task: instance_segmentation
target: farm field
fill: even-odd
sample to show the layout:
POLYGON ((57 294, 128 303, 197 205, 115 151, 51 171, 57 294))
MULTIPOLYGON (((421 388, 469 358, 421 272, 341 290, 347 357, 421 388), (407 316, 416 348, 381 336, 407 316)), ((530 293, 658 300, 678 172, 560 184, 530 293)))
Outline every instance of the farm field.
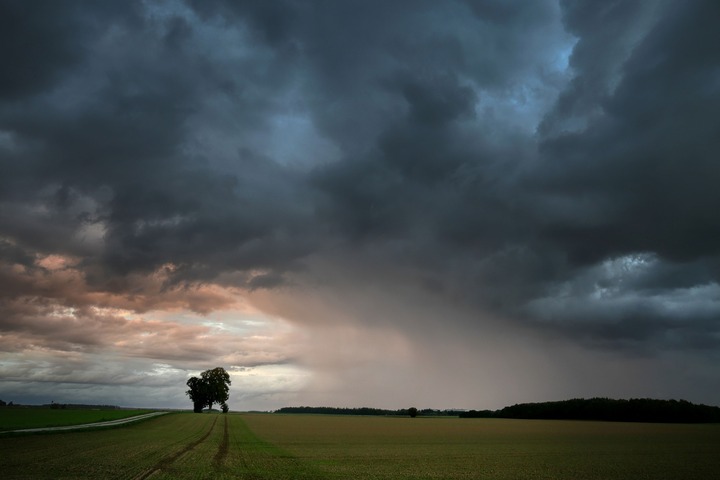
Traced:
POLYGON ((0 437, 0 471, 3 479, 147 479, 232 479, 236 478, 269 479, 325 479, 322 473, 304 464, 292 456, 255 436, 246 426, 241 415, 172 413, 139 423, 116 429, 0 437))
POLYGON ((257 435, 292 454, 302 461, 317 466, 331 478, 416 479, 642 479, 715 479, 720 468, 720 424, 693 425, 534 420, 434 418, 407 418, 289 415, 250 415, 245 417, 246 423, 257 435))
POLYGON ((0 437, 0 468, 4 479, 86 478, 129 479, 404 479, 417 478, 468 479, 640 479, 712 479, 720 469, 720 425, 686 425, 485 419, 375 417, 260 414, 206 414, 174 413, 125 427, 109 430, 0 437))
POLYGON ((75 425, 120 419, 138 415, 149 412, 149 410, 124 410, 102 409, 56 409, 36 407, 14 407, 10 408, 0 408, 0 431, 14 430, 19 429, 75 425))

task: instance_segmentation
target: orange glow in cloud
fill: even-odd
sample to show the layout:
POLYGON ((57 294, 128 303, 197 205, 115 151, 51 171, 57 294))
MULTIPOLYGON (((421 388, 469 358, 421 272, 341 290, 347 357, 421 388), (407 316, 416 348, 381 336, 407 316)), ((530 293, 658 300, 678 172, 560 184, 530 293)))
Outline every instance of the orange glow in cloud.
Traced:
POLYGON ((35 263, 39 266, 48 270, 54 271, 63 269, 74 266, 79 262, 79 260, 71 257, 53 254, 39 258, 35 263))
POLYGON ((251 304, 239 289, 215 284, 173 286, 167 281, 175 266, 168 264, 145 276, 137 274, 127 276, 121 289, 115 292, 89 285, 75 258, 61 255, 45 255, 35 259, 35 268, 26 268, 20 264, 0 265, 0 282, 9 287, 4 290, 4 316, 0 321, 0 362, 14 365, 12 371, 20 371, 17 362, 24 359, 38 371, 47 371, 46 377, 68 382, 88 382, 91 377, 102 383, 117 381, 99 373, 91 375, 83 373, 97 356, 122 363, 155 364, 167 365, 176 372, 202 370, 218 365, 244 372, 239 387, 246 381, 273 391, 272 381, 295 385, 288 378, 294 368, 289 363, 299 356, 300 338, 296 328, 278 318, 266 314, 251 304), (258 379, 253 372, 271 365, 287 365, 282 375, 258 379), (62 375, 57 374, 70 357, 79 368, 62 375))

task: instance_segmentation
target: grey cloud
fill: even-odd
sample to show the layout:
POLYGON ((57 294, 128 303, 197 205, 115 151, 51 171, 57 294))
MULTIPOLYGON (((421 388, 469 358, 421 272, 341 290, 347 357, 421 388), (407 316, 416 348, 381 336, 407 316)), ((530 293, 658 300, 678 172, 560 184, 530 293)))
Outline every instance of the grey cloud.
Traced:
POLYGON ((215 17, 226 18, 226 21, 239 20, 247 23, 259 40, 274 46, 281 44, 289 39, 294 29, 293 27, 297 16, 303 2, 281 0, 276 2, 236 2, 221 0, 202 1, 190 0, 186 2, 204 19, 215 17))
MULTIPOLYGON (((117 24, 105 33, 95 30, 83 57, 84 65, 56 80, 53 93, 26 98, 22 104, 6 103, 0 110, 0 125, 9 140, 0 154, 7 175, 1 192, 7 199, 3 216, 7 221, 6 234, 28 249, 76 253, 74 233, 91 223, 104 232, 105 255, 85 258, 88 264, 101 263, 120 275, 135 271, 151 271, 168 262, 210 271, 222 266, 239 269, 278 266, 306 250, 291 214, 286 212, 285 199, 274 200, 296 189, 282 184, 283 171, 263 192, 252 179, 271 177, 262 163, 237 162, 243 177, 214 171, 202 155, 187 153, 196 143, 191 127, 203 122, 206 94, 212 88, 229 103, 238 98, 241 108, 256 101, 227 89, 233 74, 218 79, 213 69, 222 68, 184 44, 194 31, 187 21, 172 16, 166 21, 146 18, 143 23, 117 24), (78 197, 91 199, 90 209, 68 211, 78 197), (25 205, 35 205, 19 215, 25 205), (51 227, 58 233, 48 238, 51 227)), ((78 13, 71 9, 57 13, 72 18, 78 13)))
POLYGON ((611 95, 622 77, 622 67, 637 45, 652 27, 658 16, 658 10, 662 10, 663 2, 649 2, 635 1, 621 2, 613 1, 604 3, 601 8, 592 2, 578 1, 580 2, 563 2, 563 22, 569 32, 577 36, 577 42, 569 59, 569 65, 573 72, 574 77, 564 92, 560 95, 553 111, 546 116, 539 130, 546 135, 566 131, 575 131, 584 129, 601 113, 604 101, 611 95))
MULTIPOLYGON (((717 107, 717 95, 713 95, 712 65, 717 65, 719 56, 707 46, 716 41, 702 25, 716 7, 711 3, 696 2, 671 9, 637 46, 623 68, 622 79, 615 91, 602 105, 605 113, 585 130, 546 140, 542 148, 549 173, 549 187, 569 198, 594 196, 607 205, 601 216, 575 219, 578 226, 566 225, 557 226, 558 239, 580 258, 594 261, 603 257, 643 251, 655 252, 672 260, 686 261, 717 254, 712 238, 717 235, 716 222, 711 217, 719 198, 713 186, 719 173, 713 161, 719 145, 715 139, 713 113, 717 107)), ((578 216, 587 213, 579 209, 578 216)))
POLYGON ((17 101, 50 88, 73 68, 82 63, 86 53, 86 43, 91 41, 100 32, 101 26, 109 20, 113 22, 134 23, 138 21, 136 2, 126 2, 122 4, 101 6, 82 0, 72 0, 61 5, 51 1, 42 1, 31 4, 18 0, 7 0, 0 7, 0 57, 13 68, 3 68, 0 77, 0 99, 6 101, 17 101))
MULTIPOLYGON (((418 258, 417 265, 453 284, 480 307, 544 327, 537 312, 528 315, 521 306, 553 294, 557 286, 581 281, 584 270, 606 261, 636 254, 657 253, 660 264, 656 271, 671 269, 685 289, 718 283, 714 268, 718 234, 715 219, 717 171, 711 159, 717 156, 715 75, 718 62, 713 28, 702 25, 715 15, 712 1, 675 6, 622 2, 596 9, 573 4, 565 14, 565 24, 578 39, 569 61, 576 74, 540 127, 537 152, 490 149, 481 129, 474 132, 481 139, 469 143, 456 115, 474 103, 473 94, 465 97, 445 94, 448 83, 431 83, 428 91, 419 82, 385 93, 397 108, 384 122, 375 123, 377 150, 319 170, 319 185, 330 197, 331 222, 356 241, 402 244, 418 258), (697 262, 709 264, 698 273, 697 262)), ((712 314, 697 316, 690 302, 671 310, 661 297, 649 305, 642 301, 618 304, 605 300, 588 304, 581 310, 570 308, 545 313, 557 316, 554 328, 571 336, 602 340, 605 347, 628 340, 664 348, 691 348, 716 335, 716 317, 712 314)), ((619 287, 627 295, 643 294, 638 285, 626 284, 619 287)), ((421 68, 408 70, 414 83, 427 78, 421 68)), ((458 74, 472 72, 459 63, 452 66, 458 74)), ((672 298, 675 287, 662 293, 672 298)), ((397 248, 387 250, 396 257, 397 248)))
MULTIPOLYGON (((168 268, 167 288, 225 282, 254 291, 315 279, 311 260, 356 257, 377 273, 364 281, 381 283, 396 270, 413 272, 408 282, 421 289, 438 289, 447 301, 516 323, 613 348, 625 340, 690 350, 715 333, 715 316, 694 311, 690 297, 677 311, 663 307, 663 298, 718 282, 718 184, 717 71, 717 8, 713 2, 610 2, 597 9, 591 2, 211 2, 171 2, 152 11, 136 3, 118 11, 89 4, 54 11, 51 5, 30 12, 8 2, 37 43, 17 44, 25 33, 7 28, 0 34, 25 50, 19 68, 0 82, 0 217, 2 221, 0 252, 5 265, 30 265, 32 256, 53 253, 76 256, 87 289, 129 295, 143 286, 132 278, 168 268), (585 301, 597 282, 616 282, 597 273, 604 263, 638 254, 654 255, 658 262, 646 274, 616 285, 617 299, 653 296, 654 302, 585 301), (330 147, 323 153, 286 146, 290 160, 269 154, 300 125, 330 147), (559 297, 562 305, 554 311, 546 301, 559 297), (43 65, 31 82, 23 80, 38 65, 43 65)), ((458 327, 482 331, 482 322, 461 317, 458 327)))
MULTIPOLYGON (((705 302, 699 298, 677 303, 673 300, 678 291, 709 288, 718 283, 716 238, 718 225, 712 217, 718 202, 715 186, 719 174, 711 159, 717 156, 712 110, 717 102, 702 83, 713 81, 707 72, 706 62, 718 64, 715 53, 700 57, 708 39, 691 32, 709 13, 701 4, 693 4, 667 15, 637 48, 624 67, 624 76, 615 93, 604 104, 605 116, 585 131, 546 142, 548 163, 557 173, 552 189, 569 199, 588 194, 596 198, 594 206, 606 205, 595 212, 579 206, 575 218, 556 221, 546 232, 568 253, 574 264, 586 265, 635 252, 654 252, 660 265, 640 284, 625 284, 622 289, 628 294, 638 293, 641 297, 621 308, 611 302, 596 302, 573 314, 579 318, 597 318, 596 324, 574 326, 567 321, 568 328, 610 343, 621 340, 624 334, 633 346, 642 343, 660 348, 707 348, 717 342, 718 312, 697 310, 705 302), (661 290, 652 304, 642 299, 647 287, 661 290), (682 38, 683 49, 676 48, 677 38, 682 38)), ((558 314, 567 318, 574 309, 558 314)))

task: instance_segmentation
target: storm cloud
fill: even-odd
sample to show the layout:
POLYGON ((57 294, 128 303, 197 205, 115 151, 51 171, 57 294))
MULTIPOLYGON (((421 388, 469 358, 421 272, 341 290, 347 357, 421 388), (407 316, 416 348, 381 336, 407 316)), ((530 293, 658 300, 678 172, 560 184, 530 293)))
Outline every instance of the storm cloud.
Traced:
MULTIPOLYGON (((0 1, 0 339, 1 393, 40 400, 46 384, 81 385, 98 390, 144 388, 160 379, 170 404, 182 404, 182 376, 223 362, 235 373, 243 407, 270 408, 294 401, 389 406, 414 399, 431 407, 496 408, 517 401, 595 395, 680 397, 708 403, 720 403, 718 395, 702 385, 719 380, 720 312, 720 189, 720 121, 720 37, 717 2, 589 1, 223 1, 124 2, 111 6, 77 0, 64 3, 0 1), (499 387, 490 395, 483 386, 490 382, 499 387), (595 384, 586 380, 589 372, 599 372, 595 384), (391 389, 399 375, 405 387, 391 389)), ((149 404, 162 404, 158 392, 141 397, 149 404)))

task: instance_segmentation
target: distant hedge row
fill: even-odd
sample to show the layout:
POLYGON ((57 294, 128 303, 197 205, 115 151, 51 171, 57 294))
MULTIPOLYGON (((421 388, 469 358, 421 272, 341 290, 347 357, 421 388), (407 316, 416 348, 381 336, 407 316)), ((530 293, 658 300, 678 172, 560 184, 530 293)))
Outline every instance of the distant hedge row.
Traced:
MULTIPOLYGON (((343 415, 361 415, 384 416, 392 415, 397 416, 409 416, 409 409, 390 410, 365 407, 359 408, 318 407, 300 406, 302 407, 284 407, 275 411, 275 413, 298 414, 320 414, 343 415)), ((426 409, 422 410, 418 410, 417 414, 424 416, 457 416, 460 412, 453 410, 441 410, 426 409)))
POLYGON ((495 411, 486 410, 478 411, 473 410, 460 413, 461 418, 504 418, 527 419, 561 419, 641 422, 674 423, 720 423, 720 408, 711 406, 694 404, 684 400, 675 400, 639 399, 620 400, 605 398, 593 398, 589 399, 574 399, 562 401, 518 404, 495 411))
MULTIPOLYGON (((552 419, 670 423, 720 423, 720 407, 694 404, 684 400, 631 399, 623 400, 604 398, 592 398, 549 402, 516 404, 497 410, 472 410, 468 411, 423 409, 418 411, 418 416, 458 416, 462 418, 552 419)), ((316 407, 303 406, 299 407, 283 407, 274 413, 299 414, 362 415, 387 416, 409 416, 409 409, 390 410, 365 407, 358 408, 316 407)))

